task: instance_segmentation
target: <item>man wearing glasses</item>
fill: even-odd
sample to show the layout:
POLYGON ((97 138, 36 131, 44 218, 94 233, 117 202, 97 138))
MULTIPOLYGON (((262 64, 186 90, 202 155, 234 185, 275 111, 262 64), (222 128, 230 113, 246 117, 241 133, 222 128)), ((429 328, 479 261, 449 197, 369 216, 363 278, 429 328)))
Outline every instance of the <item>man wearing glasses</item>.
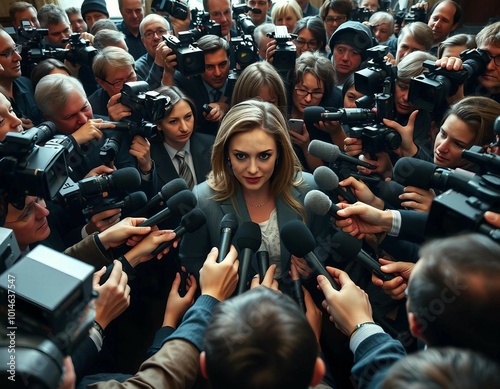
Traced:
POLYGON ((42 115, 35 102, 31 81, 27 78, 21 75, 21 56, 22 46, 15 43, 9 34, 0 28, 0 67, 4 68, 0 75, 0 86, 4 88, 6 93, 11 100, 12 106, 15 113, 22 120, 24 128, 30 128, 42 121, 42 115))
POLYGON ((327 42, 333 34, 340 25, 348 20, 352 9, 352 2, 349 0, 331 0, 327 1, 321 6, 319 15, 323 21, 325 28, 326 32, 326 36, 327 42))
POLYGON ((477 47, 487 52, 490 57, 490 60, 484 73, 478 77, 478 81, 482 87, 486 89, 485 95, 492 98, 498 102, 500 102, 500 28, 500 22, 497 22, 482 29, 476 36, 477 47))

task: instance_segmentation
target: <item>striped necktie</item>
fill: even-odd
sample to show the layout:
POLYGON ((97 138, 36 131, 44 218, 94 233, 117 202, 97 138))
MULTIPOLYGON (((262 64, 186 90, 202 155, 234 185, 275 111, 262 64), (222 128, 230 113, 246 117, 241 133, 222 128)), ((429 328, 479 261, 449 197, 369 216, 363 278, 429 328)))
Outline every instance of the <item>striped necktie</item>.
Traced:
POLYGON ((179 176, 183 179, 184 179, 189 189, 193 189, 194 185, 194 179, 191 170, 185 161, 185 150, 181 150, 179 151, 178 151, 175 157, 177 158, 179 165, 179 176))

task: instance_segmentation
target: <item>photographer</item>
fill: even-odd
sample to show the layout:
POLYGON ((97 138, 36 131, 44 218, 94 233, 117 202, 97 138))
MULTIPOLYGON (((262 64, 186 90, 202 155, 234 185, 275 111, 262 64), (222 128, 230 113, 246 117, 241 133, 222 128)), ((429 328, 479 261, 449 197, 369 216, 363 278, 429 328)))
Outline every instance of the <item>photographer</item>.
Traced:
POLYGON ((235 30, 231 28, 232 26, 232 15, 231 0, 203 0, 203 6, 204 10, 210 14, 210 19, 220 24, 221 28, 221 36, 229 42, 231 38, 237 36, 237 34, 235 30))
POLYGON ((476 36, 477 47, 487 52, 490 58, 485 73, 478 77, 478 81, 481 87, 485 89, 485 91, 479 91, 479 93, 492 98, 498 102, 500 102, 500 41, 499 37, 500 27, 500 22, 497 22, 483 28, 476 36))

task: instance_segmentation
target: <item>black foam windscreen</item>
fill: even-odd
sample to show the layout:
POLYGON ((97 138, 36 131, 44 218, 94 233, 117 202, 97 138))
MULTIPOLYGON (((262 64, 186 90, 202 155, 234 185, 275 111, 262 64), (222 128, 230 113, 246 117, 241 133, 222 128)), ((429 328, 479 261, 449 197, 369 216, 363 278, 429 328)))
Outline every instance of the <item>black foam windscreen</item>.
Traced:
POLYGON ((325 111, 324 107, 318 106, 311 106, 305 108, 303 118, 305 123, 316 123, 322 120, 322 116, 321 116, 325 111))
POLYGON ((167 183, 162 187, 160 192, 162 196, 163 199, 168 199, 177 193, 178 193, 186 189, 188 189, 187 185, 184 179, 180 178, 177 178, 172 180, 167 183))
POLYGON ((187 232, 194 232, 199 228, 206 223, 206 216, 204 212, 199 208, 195 208, 181 218, 180 226, 185 228, 187 232))
POLYGON ((280 231, 281 238, 285 246, 290 253, 298 257, 304 257, 305 255, 314 251, 316 244, 314 237, 307 226, 302 222, 298 220, 294 220, 285 224, 280 231))
POLYGON ((132 167, 125 167, 115 171, 110 175, 115 188, 121 190, 133 190, 139 187, 141 183, 141 178, 139 173, 137 169, 132 167))
POLYGON ((173 215, 181 215, 185 214, 195 208, 197 204, 197 200, 193 193, 190 190, 186 189, 175 194, 166 201, 167 208, 171 211, 173 215))
POLYGON ((132 193, 124 198, 124 207, 127 209, 132 210, 140 208, 144 206, 147 202, 147 198, 144 192, 140 191, 132 193))
POLYGON ((247 248, 255 252, 260 248, 261 242, 261 230, 259 224, 252 222, 248 221, 243 223, 239 226, 237 234, 235 238, 236 243, 239 250, 247 248))
POLYGON ((346 260, 350 260, 355 259, 358 254, 362 248, 362 241, 357 239, 345 232, 339 231, 333 236, 332 241, 332 246, 337 254, 341 257, 346 260))
POLYGON ((394 166, 394 172, 393 170, 394 179, 399 183, 404 186, 412 185, 426 190, 430 188, 434 173, 438 166, 430 162, 410 157, 403 157, 398 160, 394 166))

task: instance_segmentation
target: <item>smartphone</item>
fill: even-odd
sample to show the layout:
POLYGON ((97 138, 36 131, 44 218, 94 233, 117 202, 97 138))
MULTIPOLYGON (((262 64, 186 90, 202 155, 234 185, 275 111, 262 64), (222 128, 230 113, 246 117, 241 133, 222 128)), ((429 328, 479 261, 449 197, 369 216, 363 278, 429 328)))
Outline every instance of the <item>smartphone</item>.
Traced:
POLYGON ((303 127, 304 121, 301 119, 289 119, 288 122, 289 126, 289 130, 292 131, 302 134, 303 132, 303 127))

